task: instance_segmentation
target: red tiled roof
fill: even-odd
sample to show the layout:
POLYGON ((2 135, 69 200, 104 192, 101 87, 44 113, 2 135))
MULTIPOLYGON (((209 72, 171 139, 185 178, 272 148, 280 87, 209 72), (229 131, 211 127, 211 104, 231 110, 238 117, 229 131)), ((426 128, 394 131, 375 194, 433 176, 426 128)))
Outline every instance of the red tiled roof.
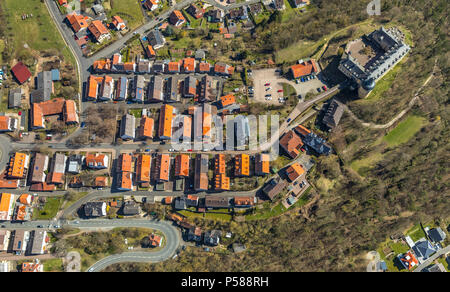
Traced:
POLYGON ((313 60, 309 60, 309 61, 299 64, 294 65, 290 68, 292 72, 294 78, 298 78, 304 76, 309 75, 318 71, 317 68, 316 62, 313 60))
POLYGON ((23 62, 18 62, 14 67, 13 66, 11 70, 14 75, 19 82, 21 84, 25 82, 31 77, 31 73, 27 67, 27 66, 22 63, 23 62))

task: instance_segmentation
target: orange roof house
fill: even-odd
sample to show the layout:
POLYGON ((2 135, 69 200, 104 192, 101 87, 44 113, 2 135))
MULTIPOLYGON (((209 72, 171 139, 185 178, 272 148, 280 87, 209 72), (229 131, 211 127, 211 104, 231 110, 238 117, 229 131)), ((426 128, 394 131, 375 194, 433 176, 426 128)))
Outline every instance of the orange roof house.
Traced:
POLYGON ((226 166, 225 155, 223 154, 216 154, 215 157, 215 171, 214 169, 215 174, 225 174, 226 170, 226 166))
POLYGON ((24 205, 31 205, 31 202, 32 196, 28 194, 21 194, 19 198, 19 202, 24 205))
POLYGON ((257 154, 255 158, 255 171, 256 175, 266 175, 270 173, 270 161, 269 163, 270 158, 269 154, 257 154))
POLYGON ((99 169, 103 169, 108 167, 108 160, 109 162, 108 156, 104 154, 92 153, 88 153, 85 158, 86 166, 89 168, 99 169))
POLYGON ((38 103, 33 103, 31 115, 32 115, 32 125, 31 125, 33 129, 45 128, 44 121, 44 116, 58 115, 61 114, 63 115, 63 119, 67 125, 68 124, 78 123, 78 116, 76 112, 76 104, 71 100, 66 100, 62 98, 55 98, 50 100, 38 103))
POLYGON ((95 20, 91 22, 91 23, 88 27, 88 29, 96 40, 98 42, 102 42, 105 38, 109 38, 110 36, 108 29, 106 28, 100 20, 95 20))
POLYGON ((79 117, 78 117, 76 104, 74 100, 66 100, 64 104, 63 110, 64 120, 67 124, 70 124, 79 123, 79 117))
POLYGON ((67 4, 67 0, 58 0, 59 4, 62 6, 67 4))
POLYGON ((128 191, 132 190, 133 186, 132 181, 132 173, 130 172, 118 172, 117 177, 117 188, 120 190, 124 191, 128 191))
POLYGON ((148 236, 148 237, 150 241, 150 245, 153 247, 157 247, 161 246, 162 242, 162 237, 155 234, 152 234, 148 236))
POLYGON ((171 139, 172 133, 172 124, 174 116, 174 107, 166 104, 165 104, 161 107, 159 123, 158 135, 160 139, 167 140, 171 139))
POLYGON ((33 103, 32 108, 31 114, 32 120, 32 128, 35 129, 45 128, 44 117, 42 110, 38 103, 33 103))
POLYGON ((156 157, 156 161, 155 166, 153 172, 153 176, 155 180, 160 181, 169 181, 170 167, 170 156, 167 154, 161 154, 156 157))
POLYGON ((11 122, 14 120, 8 116, 0 116, 0 130, 1 132, 8 131, 13 131, 14 129, 14 127, 11 122))
POLYGON ((126 28, 125 22, 123 21, 121 17, 116 15, 112 17, 112 23, 117 30, 122 30, 126 28))
POLYGON ((400 260, 405 267, 409 269, 407 270, 411 270, 413 267, 418 265, 418 261, 414 255, 411 251, 409 251, 406 253, 401 257, 400 256, 400 260))
POLYGON ((100 87, 100 85, 103 81, 103 77, 98 77, 90 75, 88 79, 88 86, 86 97, 90 100, 96 100, 98 96, 98 92, 100 87))
POLYGON ((235 196, 234 199, 234 206, 237 207, 250 207, 254 205, 254 198, 252 197, 239 197, 235 196))
POLYGON ((175 73, 180 72, 180 62, 169 62, 167 66, 167 69, 169 73, 175 73))
POLYGON ((238 176, 249 176, 250 173, 249 168, 250 159, 248 154, 240 154, 235 157, 235 175, 238 176))
POLYGON ((175 161, 175 176, 182 177, 189 177, 190 162, 190 158, 189 155, 185 154, 180 154, 176 156, 175 161))
POLYGON ((193 58, 187 58, 183 59, 183 68, 184 72, 194 72, 195 70, 195 59, 193 58))
POLYGON ((22 263, 21 270, 23 272, 43 272, 43 264, 42 264, 38 262, 24 262, 26 263, 22 263))
POLYGON ((317 72, 317 66, 315 60, 311 59, 309 61, 294 65, 290 67, 290 70, 294 79, 299 78, 301 77, 310 75, 317 72))
POLYGON ((150 182, 151 161, 151 156, 146 154, 140 154, 137 160, 136 171, 136 181, 139 182, 150 182))
POLYGON ((132 155, 127 153, 121 153, 117 162, 117 171, 126 172, 131 172, 132 170, 132 155))
POLYGON ((96 187, 107 187, 108 185, 108 177, 104 176, 99 176, 95 178, 94 185, 96 187))
POLYGON ((293 163, 293 164, 289 166, 286 170, 287 175, 290 181, 292 182, 296 180, 305 173, 305 171, 299 163, 293 163))
POLYGON ((72 13, 67 15, 66 18, 67 20, 70 24, 74 32, 77 33, 82 30, 87 28, 88 26, 87 19, 89 18, 82 15, 78 15, 78 14, 74 12, 72 13))
POLYGON ((146 0, 143 4, 148 10, 152 11, 158 8, 158 6, 159 0, 146 0))
POLYGON ((214 180, 215 186, 215 190, 227 191, 230 190, 230 178, 225 175, 227 174, 216 174, 214 180))
POLYGON ((182 119, 182 124, 180 124, 180 127, 182 127, 182 139, 190 142, 191 141, 192 133, 192 121, 191 117, 187 116, 183 116, 182 119))
POLYGON ((8 168, 7 176, 10 178, 25 178, 26 176, 29 165, 30 160, 29 159, 29 155, 28 155, 24 153, 16 152, 11 158, 9 163, 8 168))
POLYGON ((25 220, 27 213, 27 207, 23 205, 21 206, 17 206, 16 209, 15 213, 14 220, 19 221, 25 221, 25 220))
POLYGON ((139 133, 139 137, 142 139, 148 139, 146 138, 152 139, 153 137, 154 124, 154 120, 153 119, 146 116, 145 116, 141 118, 140 122, 139 133))
POLYGON ((208 72, 210 72, 211 68, 211 65, 209 63, 205 62, 200 62, 198 68, 199 72, 203 73, 208 72))
POLYGON ((299 155, 300 151, 300 149, 303 145, 303 143, 300 137, 291 130, 290 130, 281 138, 279 142, 280 146, 284 149, 289 156, 294 159, 295 158, 299 155))
POLYGON ((150 45, 148 45, 146 49, 146 53, 148 58, 152 58, 156 57, 156 54, 152 46, 150 45))
POLYGON ((302 125, 298 125, 294 130, 299 134, 305 137, 306 136, 310 133, 312 132, 303 126, 302 125))
POLYGON ((234 95, 233 94, 229 94, 229 95, 222 96, 220 99, 220 103, 222 108, 224 108, 228 106, 236 103, 236 100, 234 95))
POLYGON ((169 22, 173 25, 178 26, 180 26, 186 22, 185 18, 182 13, 178 10, 174 10, 171 14, 169 18, 169 22))
POLYGON ((11 216, 13 212, 14 204, 14 195, 7 193, 2 193, 0 199, 0 220, 11 220, 11 216))

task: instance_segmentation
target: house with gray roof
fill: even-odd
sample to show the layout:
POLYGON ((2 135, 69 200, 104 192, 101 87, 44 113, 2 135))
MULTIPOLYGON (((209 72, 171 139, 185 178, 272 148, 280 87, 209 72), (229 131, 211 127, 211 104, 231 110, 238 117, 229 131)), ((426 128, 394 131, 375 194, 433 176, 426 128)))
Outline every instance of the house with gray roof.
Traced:
POLYGON ((434 228, 428 231, 428 236, 432 242, 437 243, 444 241, 446 239, 446 235, 444 231, 439 227, 435 228, 434 228))
POLYGON ((162 77, 158 76, 154 76, 149 83, 148 88, 148 100, 151 102, 163 102, 164 100, 163 87, 164 89, 164 81, 162 77))
POLYGON ((156 29, 153 29, 147 36, 147 38, 149 42, 155 50, 159 49, 159 48, 163 47, 166 41, 163 35, 160 30, 156 29))
POLYGON ((30 254, 35 255, 45 254, 46 248, 48 240, 47 232, 43 230, 34 230, 32 236, 31 245, 31 249, 30 254))
POLYGON ((168 83, 167 82, 167 87, 166 102, 170 103, 179 102, 180 100, 180 95, 178 89, 178 81, 177 77, 170 77, 168 83))
POLYGON ((421 240, 417 242, 416 242, 414 246, 412 248, 419 261, 420 262, 427 259, 438 250, 427 240, 421 240))
POLYGON ((120 128, 120 137, 124 140, 130 140, 135 138, 135 118, 133 115, 127 114, 122 117, 120 128))
POLYGON ((21 106, 21 101, 23 94, 24 93, 22 88, 18 87, 20 88, 11 89, 9 93, 8 104, 8 108, 12 109, 13 108, 20 108, 21 106))
POLYGON ((122 76, 118 79, 117 84, 116 96, 116 100, 124 100, 127 98, 128 94, 128 80, 127 78, 122 76))
POLYGON ((336 127, 338 125, 341 118, 343 114, 344 110, 343 106, 335 100, 333 99, 330 103, 322 121, 328 128, 332 129, 336 127))
POLYGON ((51 71, 42 71, 44 72, 39 72, 36 79, 36 88, 35 90, 31 92, 31 103, 37 103, 50 100, 51 96, 53 92, 53 84, 51 71))

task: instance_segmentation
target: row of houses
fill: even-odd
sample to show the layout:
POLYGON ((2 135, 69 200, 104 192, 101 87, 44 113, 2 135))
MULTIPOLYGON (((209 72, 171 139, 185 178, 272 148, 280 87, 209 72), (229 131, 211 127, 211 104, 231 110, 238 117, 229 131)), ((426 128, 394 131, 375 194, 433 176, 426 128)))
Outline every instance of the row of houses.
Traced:
POLYGON ((255 206, 257 202, 257 198, 252 196, 239 196, 229 197, 223 196, 207 195, 203 198, 193 195, 186 195, 188 196, 176 197, 173 201, 173 206, 175 210, 185 210, 191 208, 196 208, 200 212, 204 212, 208 210, 218 209, 239 208, 249 208, 255 206))
POLYGON ((198 243, 202 243, 209 246, 215 246, 219 245, 222 234, 221 230, 207 230, 204 233, 200 227, 197 227, 189 223, 182 217, 176 213, 168 214, 168 218, 176 223, 179 227, 183 229, 187 241, 193 241, 198 243))
MULTIPOLYGON (((218 62, 213 65, 205 61, 199 61, 191 57, 185 58, 178 61, 159 60, 152 62, 147 59, 141 59, 136 62, 132 61, 128 62, 122 62, 122 56, 117 53, 108 59, 102 59, 94 61, 92 69, 96 73, 124 73, 128 74, 132 73, 139 74, 167 74, 184 73, 188 74, 193 73, 211 74, 219 76, 223 76, 228 77, 235 73, 235 67, 222 62, 218 62)), ((148 46, 146 50, 149 59, 156 57, 154 51, 155 47, 148 46)))
POLYGON ((153 76, 147 81, 143 75, 136 75, 131 80, 123 76, 115 80, 110 76, 95 76, 91 75, 88 80, 86 95, 86 99, 92 101, 108 101, 112 100, 119 101, 128 100, 139 103, 153 103, 160 102, 171 103, 180 102, 182 98, 193 98, 197 101, 202 102, 215 101, 217 98, 217 83, 211 76, 205 75, 199 79, 191 75, 181 78, 177 76, 172 76, 164 78, 158 75, 153 76))
POLYGON ((34 199, 34 196, 29 194, 16 195, 8 193, 2 193, 0 196, 0 221, 28 221, 31 219, 33 210, 32 207, 32 203, 34 199))
POLYGON ((326 144, 326 141, 315 134, 301 125, 299 125, 293 130, 291 130, 284 134, 280 140, 279 143, 282 148, 290 158, 295 159, 300 153, 301 149, 312 150, 320 155, 329 155, 332 150, 330 146, 326 144))
POLYGON ((26 230, 15 230, 11 231, 2 229, 0 231, 0 251, 7 252, 11 252, 17 255, 40 255, 44 254, 48 252, 49 237, 47 231, 43 230, 34 230, 30 231, 26 230))

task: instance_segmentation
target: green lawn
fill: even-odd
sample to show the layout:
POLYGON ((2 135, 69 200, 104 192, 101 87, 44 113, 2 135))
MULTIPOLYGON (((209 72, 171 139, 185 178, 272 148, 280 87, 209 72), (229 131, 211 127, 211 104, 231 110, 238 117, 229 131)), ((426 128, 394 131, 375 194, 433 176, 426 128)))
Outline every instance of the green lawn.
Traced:
POLYGON ((350 167, 361 175, 364 175, 365 172, 372 167, 379 161, 383 158, 383 154, 378 152, 374 152, 376 153, 371 153, 366 157, 361 159, 355 160, 351 162, 350 167))
POLYGON ((66 46, 60 34, 52 21, 44 3, 39 0, 4 0, 0 5, 9 12, 5 13, 8 24, 7 27, 8 35, 12 38, 10 43, 14 48, 15 55, 20 55, 20 51, 24 50, 25 44, 32 49, 39 51, 50 49, 55 49, 62 52, 68 61, 75 65, 74 57, 66 46), (32 17, 22 21, 22 14, 34 14, 32 17))
MULTIPOLYGON (((111 10, 107 10, 108 18, 113 16, 118 15, 127 23, 129 29, 133 30, 143 24, 144 18, 140 7, 139 0, 113 0, 110 6, 111 10)), ((106 8, 108 8, 106 4, 106 8)))
POLYGON ((77 192, 70 200, 66 201, 65 206, 64 204, 64 209, 66 209, 72 205, 74 203, 82 198, 88 194, 88 192, 77 192))
POLYGON ((418 224, 416 225, 406 232, 406 235, 411 237, 411 239, 415 242, 420 239, 425 237, 426 239, 426 236, 424 232, 420 226, 420 224, 418 224))
POLYGON ((408 141, 421 129, 425 122, 425 118, 413 115, 411 115, 401 122, 382 139, 387 142, 389 147, 397 146, 408 141))
MULTIPOLYGON (((387 90, 391 87, 395 80, 398 74, 402 69, 402 64, 405 62, 406 58, 405 58, 396 65, 385 75, 379 80, 377 82, 375 87, 369 94, 362 102, 368 102, 380 99, 387 90)), ((389 97, 387 96, 383 96, 387 98, 389 97)))
POLYGON ((47 201, 44 206, 45 207, 41 210, 35 209, 34 212, 33 216, 33 220, 38 220, 51 219, 56 216, 57 213, 60 208, 63 201, 63 197, 47 197, 47 201))
POLYGON ((42 262, 44 266, 44 272, 62 272, 64 271, 62 259, 59 258, 55 259, 43 260, 42 262))
POLYGON ((397 254, 402 254, 408 251, 409 247, 405 244, 399 243, 395 243, 389 240, 380 247, 377 250, 380 255, 381 260, 385 261, 389 272, 390 271, 397 271, 395 272, 402 271, 408 271, 405 269, 399 270, 397 266, 394 264, 396 259, 397 254), (387 259, 386 256, 383 252, 384 247, 389 247, 393 252, 387 259))

